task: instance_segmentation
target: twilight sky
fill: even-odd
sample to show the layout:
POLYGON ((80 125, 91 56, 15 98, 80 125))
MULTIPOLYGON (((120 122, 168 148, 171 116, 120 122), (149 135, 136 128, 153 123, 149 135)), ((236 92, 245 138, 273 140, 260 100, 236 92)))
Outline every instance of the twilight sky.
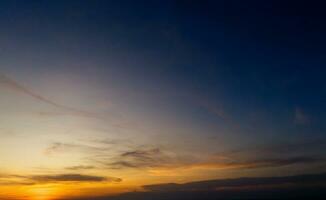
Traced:
POLYGON ((165 1, 0 1, 0 8, 0 156, 0 199, 10 198, 46 200, 56 198, 86 196, 90 194, 103 195, 143 189, 143 185, 172 182, 177 183, 224 178, 280 176, 325 172, 326 146, 326 47, 326 19, 318 5, 308 5, 304 2, 288 3, 281 1, 165 1))

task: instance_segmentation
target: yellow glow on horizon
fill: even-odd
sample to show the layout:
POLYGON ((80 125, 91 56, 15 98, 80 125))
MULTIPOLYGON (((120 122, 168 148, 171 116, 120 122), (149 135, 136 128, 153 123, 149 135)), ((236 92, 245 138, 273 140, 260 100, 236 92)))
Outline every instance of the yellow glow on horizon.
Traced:
POLYGON ((9 197, 14 200, 53 200, 63 198, 75 198, 91 196, 104 196, 114 195, 135 190, 135 186, 128 186, 116 184, 106 183, 89 183, 71 182, 66 183, 55 183, 43 184, 29 185, 25 185, 17 186, 19 185, 3 186, 0 188, 5 189, 0 191, 0 199, 9 197))
POLYGON ((30 195, 31 199, 36 200, 48 200, 52 199, 56 197, 57 189, 56 187, 50 186, 36 186, 29 189, 28 192, 30 195))

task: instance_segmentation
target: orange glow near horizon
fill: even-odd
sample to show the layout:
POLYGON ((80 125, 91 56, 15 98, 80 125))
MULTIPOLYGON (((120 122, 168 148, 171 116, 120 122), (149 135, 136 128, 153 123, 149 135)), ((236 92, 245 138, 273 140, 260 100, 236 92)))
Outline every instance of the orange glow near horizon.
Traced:
POLYGON ((132 191, 132 189, 128 187, 103 184, 102 185, 98 184, 91 184, 70 183, 66 184, 41 184, 26 186, 6 186, 2 187, 2 191, 0 191, 0 199, 8 199, 6 198, 21 200, 54 200, 64 198, 83 197, 92 196, 113 195, 125 192, 132 191))
POLYGON ((42 185, 22 186, 7 186, 3 187, 1 192, 0 193, 0 199, 4 198, 4 199, 8 198, 12 199, 29 200, 51 200, 55 199, 59 197, 63 194, 61 188, 56 185, 48 184, 46 185, 42 185))
POLYGON ((40 200, 48 200, 56 198, 58 193, 58 189, 54 187, 50 186, 37 186, 29 189, 28 192, 29 193, 31 197, 30 197, 31 199, 40 200))

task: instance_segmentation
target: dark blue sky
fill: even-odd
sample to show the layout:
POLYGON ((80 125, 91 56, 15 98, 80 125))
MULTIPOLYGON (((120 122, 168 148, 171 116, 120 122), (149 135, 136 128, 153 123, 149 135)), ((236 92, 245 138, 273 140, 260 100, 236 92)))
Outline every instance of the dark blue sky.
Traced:
POLYGON ((233 119, 246 126, 251 114, 263 114, 260 118, 266 126, 288 128, 288 132, 303 131, 290 126, 295 110, 310 119, 309 135, 312 131, 320 134, 324 131, 325 105, 325 39, 326 27, 322 11, 317 5, 307 4, 307 2, 270 1, 266 2, 254 1, 142 1, 138 2, 128 1, 117 2, 109 1, 75 2, 53 1, 54 2, 34 1, 25 2, 11 1, 1 3, 1 24, 2 62, 7 63, 25 59, 28 68, 54 68, 46 64, 51 63, 60 65, 61 60, 84 62, 89 63, 89 67, 75 67, 83 74, 92 73, 108 84, 117 84, 112 87, 122 87, 152 92, 156 91, 169 96, 182 93, 181 98, 174 101, 182 101, 190 96, 201 96, 212 104, 219 104, 233 119), (108 67, 114 63, 116 67, 108 67), (111 83, 104 79, 112 79, 111 83), (96 67, 90 66, 96 62, 96 67))

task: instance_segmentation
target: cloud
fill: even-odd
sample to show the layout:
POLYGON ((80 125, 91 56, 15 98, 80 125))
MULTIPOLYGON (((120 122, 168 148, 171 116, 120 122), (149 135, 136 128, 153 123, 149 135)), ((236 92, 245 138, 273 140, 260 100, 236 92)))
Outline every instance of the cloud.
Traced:
POLYGON ((67 167, 64 169, 71 170, 82 170, 93 169, 96 167, 89 165, 76 165, 78 166, 73 166, 67 167))
POLYGON ((76 115, 84 117, 93 118, 100 118, 97 114, 90 112, 78 109, 61 104, 60 104, 49 99, 41 95, 26 87, 12 79, 5 75, 1 74, 0 75, 0 85, 1 85, 10 89, 28 96, 33 98, 41 102, 45 103, 61 110, 62 113, 76 115))
POLYGON ((233 161, 229 162, 218 162, 206 163, 202 163, 191 165, 185 168, 197 169, 195 168, 210 169, 244 169, 261 168, 276 167, 280 167, 297 164, 311 164, 316 163, 325 162, 325 159, 321 158, 309 157, 302 156, 300 157, 280 158, 272 159, 263 159, 251 161, 237 162, 233 161))
POLYGON ((171 164, 173 162, 171 157, 167 155, 158 148, 154 148, 150 149, 139 149, 131 151, 127 151, 121 154, 114 159, 117 161, 106 163, 107 166, 112 169, 131 168, 147 168, 163 166, 171 164))
POLYGON ((137 124, 133 122, 129 122, 128 120, 124 119, 121 113, 116 113, 110 112, 110 116, 106 114, 105 116, 98 113, 80 109, 61 104, 49 99, 21 84, 16 81, 5 75, 0 73, 0 86, 8 88, 12 90, 30 97, 40 102, 42 102, 55 108, 58 110, 49 112, 47 111, 38 112, 37 115, 42 116, 57 116, 68 115, 87 118, 100 120, 105 122, 118 129, 128 129, 133 130, 137 129, 142 130, 137 124))
POLYGON ((149 185, 142 186, 146 189, 144 191, 123 193, 123 194, 111 196, 94 196, 70 198, 62 198, 62 200, 113 200, 128 200, 132 199, 139 200, 172 200, 177 199, 208 200, 252 199, 272 199, 276 200, 301 199, 324 199, 326 192, 325 188, 326 180, 326 174, 309 174, 307 175, 302 175, 278 177, 264 177, 228 179, 212 180, 186 183, 184 184, 169 183, 165 184, 149 185))
POLYGON ((326 142, 324 138, 318 137, 320 138, 309 138, 304 138, 304 140, 301 139, 284 142, 280 142, 271 144, 252 145, 228 151, 218 153, 213 156, 214 158, 225 157, 230 160, 237 160, 245 158, 250 158, 254 155, 255 158, 263 159, 268 158, 277 158, 305 156, 311 157, 313 155, 321 157, 325 155, 321 154, 325 148, 326 142))
POLYGON ((35 183, 29 180, 26 180, 24 176, 15 175, 9 174, 0 174, 0 185, 7 185, 5 186, 10 185, 34 185, 35 183))
POLYGON ((31 185, 35 185, 35 183, 33 182, 16 181, 12 181, 10 180, 8 181, 0 181, 0 185, 8 186, 11 185, 28 185, 26 186, 31 185))
POLYGON ((297 107, 296 109, 295 107, 294 118, 294 123, 297 124, 306 124, 310 123, 310 119, 309 116, 304 113, 303 110, 297 107))
POLYGON ((85 153, 84 159, 88 165, 80 165, 64 168, 68 170, 83 170, 96 168, 99 169, 113 169, 117 170, 124 169, 129 169, 146 170, 150 175, 163 176, 177 174, 172 171, 177 171, 181 173, 185 171, 198 170, 237 170, 246 169, 269 168, 278 168, 293 165, 303 165, 322 164, 326 162, 325 157, 319 155, 300 153, 300 147, 303 147, 308 152, 306 146, 312 146, 317 148, 318 144, 325 144, 320 141, 307 141, 303 143, 294 143, 291 145, 283 146, 282 144, 275 146, 249 149, 227 152, 220 155, 216 154, 210 156, 200 157, 193 155, 181 155, 153 146, 127 146, 128 150, 121 151, 121 147, 117 151, 110 141, 108 144, 101 142, 99 146, 96 145, 92 146, 81 144, 59 143, 61 142, 54 143, 45 150, 46 154, 50 155, 54 153, 66 153, 70 151, 81 151, 85 153), (297 154, 290 153, 296 150, 297 154))
POLYGON ((69 174, 55 174, 33 175, 8 175, 0 177, 0 184, 3 185, 31 185, 48 183, 61 182, 121 182, 122 180, 121 178, 113 177, 98 176, 81 174, 71 173, 67 173, 69 174))
POLYGON ((322 163, 326 162, 325 157, 316 156, 294 155, 278 154, 280 155, 258 158, 239 158, 236 156, 229 155, 221 156, 212 156, 205 158, 198 158, 194 156, 181 156, 163 151, 158 148, 151 148, 149 149, 138 149, 124 152, 113 159, 113 162, 104 162, 106 166, 112 169, 133 168, 146 169, 150 169, 151 172, 157 171, 163 172, 164 170, 169 171, 177 169, 191 170, 206 169, 217 170, 240 169, 268 168, 273 167, 280 167, 299 164, 309 164, 322 163))
POLYGON ((198 98, 200 97, 196 98, 197 102, 198 105, 203 108, 207 111, 216 116, 224 120, 229 119, 229 117, 226 113, 224 107, 220 105, 217 105, 216 101, 215 103, 214 103, 208 100, 208 98, 198 98))
POLYGON ((53 143, 43 151, 47 155, 51 155, 55 153, 61 153, 73 150, 83 151, 89 153, 99 152, 107 150, 106 148, 97 147, 83 144, 78 144, 66 143, 57 142, 53 143))
POLYGON ((114 162, 106 164, 107 166, 108 164, 109 168, 114 169, 131 168, 137 168, 145 167, 149 166, 145 164, 140 165, 142 164, 135 164, 131 162, 125 161, 116 161, 118 162, 114 162))
POLYGON ((318 164, 325 163, 326 160, 322 158, 308 157, 300 156, 302 157, 281 158, 275 159, 269 159, 251 160, 243 161, 221 160, 215 160, 193 163, 175 165, 157 166, 149 169, 150 174, 156 176, 175 176, 179 174, 185 173, 186 171, 201 170, 239 170, 246 169, 251 170, 249 169, 268 168, 272 168, 283 167, 293 165, 301 165, 318 164))
POLYGON ((120 169, 127 168, 140 168, 138 169, 148 168, 171 165, 174 158, 170 156, 165 152, 158 148, 152 148, 144 146, 140 147, 133 147, 133 145, 128 143, 124 146, 120 144, 125 144, 125 140, 115 140, 109 141, 101 141, 92 145, 69 143, 55 142, 50 144, 44 151, 45 154, 50 156, 59 153, 67 153, 76 151, 78 152, 82 152, 84 156, 83 158, 90 164, 86 165, 78 165, 70 167, 64 169, 71 170, 80 170, 98 168, 120 169), (130 150, 120 150, 126 148, 130 150))
POLYGON ((137 159, 144 160, 152 159, 153 156, 156 156, 161 154, 161 153, 160 149, 156 148, 153 149, 143 150, 141 150, 129 151, 121 154, 121 157, 125 157, 137 159))
POLYGON ((325 163, 326 161, 325 157, 319 156, 293 155, 285 153, 276 155, 253 159, 249 157, 239 158, 236 156, 228 155, 222 156, 215 155, 204 158, 198 158, 194 156, 182 156, 172 153, 164 151, 159 148, 136 148, 136 149, 123 152, 115 156, 111 154, 108 154, 104 151, 95 152, 94 156, 92 156, 92 161, 98 163, 97 167, 101 168, 102 167, 112 169, 144 169, 149 170, 150 173, 155 174, 162 174, 165 172, 170 172, 174 170, 219 170, 242 169, 268 168, 275 167, 282 167, 292 165, 307 165, 325 163))
MULTIPOLYGON (((260 167, 278 167, 296 164, 310 164, 314 163, 325 162, 325 159, 316 157, 303 156, 299 156, 297 157, 282 158, 272 159, 266 159, 260 160, 253 162, 253 167, 257 168, 260 167)), ((250 165, 249 166, 250 168, 250 165)))
POLYGON ((77 174, 59 174, 57 175, 37 175, 28 177, 30 180, 38 182, 100 182, 104 181, 117 182, 121 182, 121 179, 119 178, 108 177, 96 176, 87 175, 77 174))
POLYGON ((153 191, 198 191, 217 190, 218 188, 233 187, 242 187, 264 185, 274 185, 289 184, 289 183, 293 184, 297 183, 302 184, 314 183, 325 184, 326 182, 326 173, 322 174, 306 175, 302 175, 279 177, 269 177, 247 178, 227 179, 204 181, 187 183, 183 184, 179 184, 171 183, 167 184, 147 185, 143 186, 146 190, 153 191))

